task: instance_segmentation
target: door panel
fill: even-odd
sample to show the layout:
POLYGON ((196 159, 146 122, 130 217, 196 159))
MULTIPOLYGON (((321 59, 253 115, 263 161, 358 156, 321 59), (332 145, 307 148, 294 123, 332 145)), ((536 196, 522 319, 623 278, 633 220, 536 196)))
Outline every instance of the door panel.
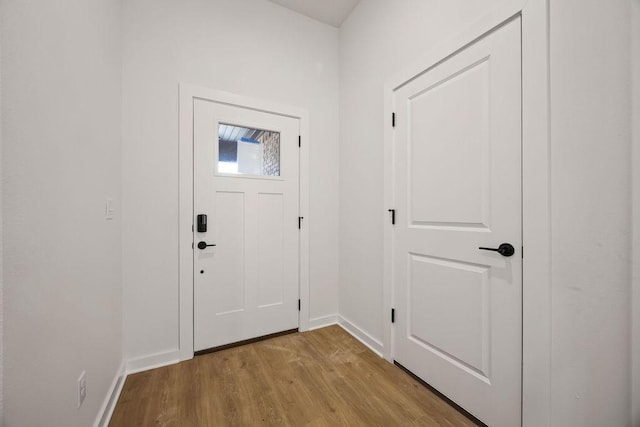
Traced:
POLYGON ((481 62, 459 72, 453 77, 444 80, 408 99, 408 117, 411 133, 409 151, 411 173, 410 188, 411 217, 413 225, 469 226, 486 227, 488 222, 489 204, 487 188, 489 184, 488 164, 489 126, 489 68, 487 58, 481 62))
POLYGON ((258 303, 260 307, 274 306, 283 303, 284 291, 284 269, 285 257, 284 248, 284 198, 284 194, 277 194, 259 193, 258 198, 258 207, 260 214, 258 228, 258 235, 259 267, 258 271, 259 297, 258 303))
POLYGON ((298 230, 297 226, 299 181, 298 166, 298 143, 299 125, 297 119, 203 100, 194 100, 194 215, 203 214, 208 216, 207 232, 194 231, 194 349, 198 351, 298 327, 298 230), (198 241, 213 245, 199 250, 198 241))
POLYGON ((393 358, 489 426, 520 426, 521 384, 521 304, 522 300, 521 207, 521 118, 520 21, 516 18, 395 90, 396 126, 394 130, 394 192, 398 214, 394 232, 394 302, 396 310, 393 358), (514 256, 505 257, 496 252, 479 250, 479 246, 498 248, 501 243, 511 243, 515 248, 514 256))
POLYGON ((245 309, 244 290, 245 285, 244 268, 244 213, 245 201, 244 194, 239 192, 215 192, 215 213, 214 217, 215 233, 213 239, 224 251, 198 251, 198 258, 204 263, 209 262, 219 281, 228 285, 213 287, 212 304, 211 308, 216 315, 241 311, 245 309))
POLYGON ((424 348, 469 371, 478 373, 486 377, 488 361, 488 326, 489 314, 487 304, 489 285, 489 269, 485 266, 447 260, 412 254, 409 270, 408 309, 408 320, 407 329, 409 338, 424 348), (442 324, 448 325, 443 329, 442 324))

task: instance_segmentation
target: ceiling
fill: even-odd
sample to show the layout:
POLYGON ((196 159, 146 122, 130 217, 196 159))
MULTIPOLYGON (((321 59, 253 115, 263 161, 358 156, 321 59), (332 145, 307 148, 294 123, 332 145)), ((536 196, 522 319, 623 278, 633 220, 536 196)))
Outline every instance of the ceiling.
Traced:
POLYGON ((284 7, 297 12, 314 19, 339 28, 342 23, 359 2, 361 0, 269 0, 284 7))
POLYGON ((242 138, 247 138, 255 140, 260 137, 260 135, 265 131, 257 129, 252 129, 238 126, 223 124, 221 123, 219 126, 219 140, 227 142, 234 142, 234 143, 242 138))

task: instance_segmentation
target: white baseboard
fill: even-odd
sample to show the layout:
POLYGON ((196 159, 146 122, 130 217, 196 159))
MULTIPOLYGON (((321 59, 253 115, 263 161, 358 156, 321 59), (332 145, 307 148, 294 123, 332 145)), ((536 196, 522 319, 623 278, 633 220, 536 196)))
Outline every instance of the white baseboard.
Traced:
POLYGON ((338 325, 340 326, 370 349, 381 357, 383 356, 383 351, 384 347, 381 341, 374 338, 369 334, 344 317, 339 315, 338 318, 338 325))
POLYGON ((135 359, 131 359, 126 362, 126 373, 128 375, 149 370, 174 364, 180 362, 180 351, 176 349, 170 351, 157 353, 141 357, 135 359))
POLYGON ((94 427, 104 427, 108 425, 123 387, 126 377, 125 366, 124 362, 122 362, 116 374, 98 414, 98 415, 94 423, 94 427))
POLYGON ((180 362, 178 349, 173 351, 164 352, 129 360, 122 363, 118 370, 103 404, 94 423, 94 427, 106 427, 109 423, 114 410, 124 385, 126 378, 128 375, 180 362))
POLYGON ((309 331, 337 324, 338 322, 338 315, 336 314, 315 318, 309 320, 307 330, 309 331))

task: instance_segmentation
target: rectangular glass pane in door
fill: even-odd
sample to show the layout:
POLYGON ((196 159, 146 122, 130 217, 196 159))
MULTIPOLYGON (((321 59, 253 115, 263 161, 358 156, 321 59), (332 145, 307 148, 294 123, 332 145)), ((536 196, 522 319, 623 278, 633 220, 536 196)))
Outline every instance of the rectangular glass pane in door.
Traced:
POLYGON ((280 136, 279 132, 220 123, 218 130, 218 153, 217 172, 227 174, 257 175, 268 176, 280 176, 280 136))

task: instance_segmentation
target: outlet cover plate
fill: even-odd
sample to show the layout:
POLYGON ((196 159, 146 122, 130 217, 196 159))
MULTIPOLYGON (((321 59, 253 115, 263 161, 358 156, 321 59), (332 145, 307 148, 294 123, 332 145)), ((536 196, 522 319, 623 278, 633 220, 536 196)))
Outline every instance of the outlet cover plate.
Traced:
POLYGON ((78 379, 78 408, 80 408, 86 397, 87 390, 86 381, 86 371, 82 371, 78 379))

